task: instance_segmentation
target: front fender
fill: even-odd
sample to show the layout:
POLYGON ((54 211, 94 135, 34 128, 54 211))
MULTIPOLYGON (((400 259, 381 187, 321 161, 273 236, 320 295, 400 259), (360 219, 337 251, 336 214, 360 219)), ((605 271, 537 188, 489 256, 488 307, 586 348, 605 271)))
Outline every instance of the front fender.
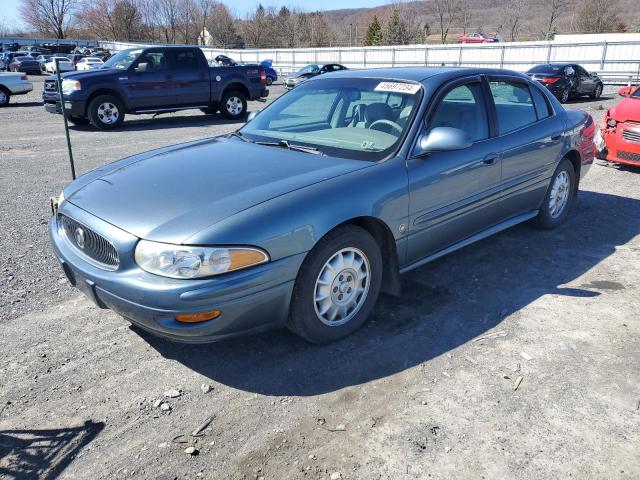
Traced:
MULTIPOLYGON (((321 238, 338 225, 359 217, 373 217, 385 223, 393 234, 397 246, 403 238, 400 226, 407 224, 408 210, 408 183, 404 158, 395 158, 381 163, 372 163, 370 167, 359 170, 305 187, 267 201, 238 213, 191 236, 183 243, 192 244, 254 245, 265 249, 274 260, 309 251, 321 238)), ((399 248, 400 263, 403 259, 404 249, 399 248)))

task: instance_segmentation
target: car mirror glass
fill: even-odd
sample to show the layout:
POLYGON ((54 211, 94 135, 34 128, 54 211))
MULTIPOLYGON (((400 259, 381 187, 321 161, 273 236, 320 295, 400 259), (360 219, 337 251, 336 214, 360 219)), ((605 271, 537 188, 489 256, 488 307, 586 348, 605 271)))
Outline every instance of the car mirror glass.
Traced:
POLYGON ((473 143, 469 134, 463 130, 451 127, 435 127, 428 132, 422 133, 418 141, 416 154, 420 155, 432 152, 441 151, 452 151, 464 149, 470 147, 473 143))

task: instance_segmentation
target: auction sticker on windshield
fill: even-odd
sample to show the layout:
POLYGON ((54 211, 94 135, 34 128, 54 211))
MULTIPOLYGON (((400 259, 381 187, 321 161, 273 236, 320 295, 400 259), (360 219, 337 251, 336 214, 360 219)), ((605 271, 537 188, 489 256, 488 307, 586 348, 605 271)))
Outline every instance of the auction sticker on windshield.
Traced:
POLYGON ((419 84, 406 83, 396 82, 381 82, 375 87, 375 91, 389 92, 402 93, 414 94, 418 92, 420 88, 419 84))

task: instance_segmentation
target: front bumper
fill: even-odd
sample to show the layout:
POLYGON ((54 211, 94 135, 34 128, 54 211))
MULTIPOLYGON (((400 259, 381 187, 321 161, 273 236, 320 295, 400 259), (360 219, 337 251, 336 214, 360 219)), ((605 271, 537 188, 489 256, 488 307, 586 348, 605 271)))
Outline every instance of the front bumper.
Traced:
POLYGON ((633 137, 640 139, 640 125, 627 125, 621 122, 614 129, 605 127, 599 130, 600 141, 596 137, 596 157, 600 159, 615 163, 636 166, 640 166, 640 141, 631 141, 625 138, 623 134, 624 130, 638 133, 633 137))
POLYGON ((61 207, 59 212, 72 218, 110 240, 120 253, 120 265, 114 272, 99 267, 85 257, 59 230, 57 216, 51 217, 50 234, 55 255, 70 282, 84 293, 99 307, 111 309, 142 329, 172 340, 190 343, 206 343, 238 335, 254 333, 285 324, 295 278, 304 258, 303 253, 244 270, 206 279, 186 280, 171 279, 151 274, 140 269, 133 258, 137 238, 95 217, 66 201, 61 207), (175 314, 204 312, 219 309, 223 314, 216 319, 196 324, 185 324, 175 320, 175 314))
MULTIPOLYGON (((65 108, 67 115, 81 117, 85 116, 86 110, 86 101, 82 100, 73 100, 65 99, 65 108)), ((62 113, 61 105, 57 94, 54 94, 45 92, 43 94, 44 110, 50 113, 62 113)))

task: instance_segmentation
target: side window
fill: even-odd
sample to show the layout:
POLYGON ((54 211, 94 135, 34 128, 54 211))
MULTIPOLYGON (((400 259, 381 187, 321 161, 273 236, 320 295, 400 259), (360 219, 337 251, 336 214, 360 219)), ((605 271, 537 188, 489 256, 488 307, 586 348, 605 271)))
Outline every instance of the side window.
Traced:
POLYGON ((163 70, 168 68, 167 60, 164 52, 147 52, 141 56, 136 62, 136 67, 143 63, 147 63, 146 71, 151 72, 163 70))
POLYGON ((536 111, 538 120, 540 120, 549 117, 551 114, 550 107, 547 101, 542 94, 539 89, 533 86, 530 86, 530 90, 532 95, 535 106, 536 111))
POLYGON ((478 83, 472 83, 456 87, 449 91, 437 106, 435 111, 429 120, 427 126, 429 130, 436 127, 453 127, 464 131, 469 134, 473 141, 480 141, 488 138, 489 134, 487 114, 480 84, 478 83))
POLYGON ((491 81, 489 84, 494 100, 498 121, 499 130, 500 134, 505 134, 537 121, 536 111, 531 96, 528 85, 524 83, 512 81, 491 81))
POLYGON ((194 51, 179 51, 175 53, 175 62, 178 69, 198 69, 200 65, 198 59, 194 51))

